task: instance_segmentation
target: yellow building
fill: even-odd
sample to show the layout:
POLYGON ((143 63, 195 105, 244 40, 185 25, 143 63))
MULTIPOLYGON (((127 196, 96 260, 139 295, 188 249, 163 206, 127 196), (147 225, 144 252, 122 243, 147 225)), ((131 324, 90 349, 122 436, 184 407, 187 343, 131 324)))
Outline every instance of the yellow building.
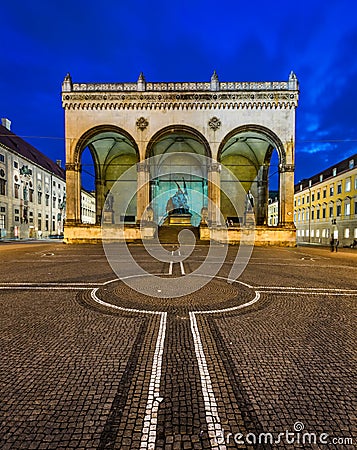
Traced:
POLYGON ((303 180, 295 186, 294 205, 294 220, 297 231, 297 243, 308 243, 324 245, 329 245, 331 238, 338 239, 340 246, 351 246, 357 238, 357 153, 349 157, 308 179, 303 180))

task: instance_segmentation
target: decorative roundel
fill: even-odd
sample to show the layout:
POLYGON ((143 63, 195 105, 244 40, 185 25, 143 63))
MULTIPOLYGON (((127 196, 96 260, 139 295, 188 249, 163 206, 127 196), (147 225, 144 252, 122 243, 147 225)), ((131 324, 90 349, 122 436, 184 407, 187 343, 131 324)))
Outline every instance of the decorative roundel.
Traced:
POLYGON ((17 182, 19 179, 17 175, 14 175, 14 180, 17 182))
POLYGON ((5 177, 5 171, 2 169, 0 169, 0 175, 1 177, 5 177))

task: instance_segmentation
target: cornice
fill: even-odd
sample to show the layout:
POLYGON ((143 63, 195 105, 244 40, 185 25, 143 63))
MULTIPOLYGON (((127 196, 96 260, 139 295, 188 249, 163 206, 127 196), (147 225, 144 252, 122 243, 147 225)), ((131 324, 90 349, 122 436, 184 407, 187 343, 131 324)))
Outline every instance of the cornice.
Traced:
POLYGON ((64 109, 89 110, 101 110, 105 109, 114 110, 158 110, 169 109, 176 110, 211 109, 215 110, 226 109, 292 109, 297 107, 299 94, 298 90, 278 90, 274 91, 251 90, 247 91, 215 92, 147 92, 142 93, 138 92, 102 92, 74 91, 62 93, 62 105, 64 109))

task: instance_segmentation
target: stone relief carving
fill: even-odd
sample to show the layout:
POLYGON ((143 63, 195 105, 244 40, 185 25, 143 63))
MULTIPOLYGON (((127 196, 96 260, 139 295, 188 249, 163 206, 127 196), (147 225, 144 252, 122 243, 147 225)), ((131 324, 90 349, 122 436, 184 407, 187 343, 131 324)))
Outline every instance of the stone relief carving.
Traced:
POLYGON ((220 119, 216 117, 213 117, 209 120, 208 124, 211 129, 215 131, 221 127, 221 121, 220 119))
POLYGON ((142 131, 146 129, 147 128, 149 124, 148 120, 143 117, 139 117, 136 122, 136 126, 142 131))

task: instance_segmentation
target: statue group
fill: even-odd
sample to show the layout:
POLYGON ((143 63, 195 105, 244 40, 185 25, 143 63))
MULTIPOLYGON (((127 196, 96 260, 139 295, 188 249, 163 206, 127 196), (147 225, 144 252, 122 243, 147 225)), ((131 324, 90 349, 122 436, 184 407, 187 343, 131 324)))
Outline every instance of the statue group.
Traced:
POLYGON ((166 208, 168 215, 179 214, 190 214, 189 209, 187 195, 188 197, 186 183, 183 177, 183 190, 180 186, 179 183, 175 181, 178 189, 174 195, 170 197, 167 203, 166 208))

